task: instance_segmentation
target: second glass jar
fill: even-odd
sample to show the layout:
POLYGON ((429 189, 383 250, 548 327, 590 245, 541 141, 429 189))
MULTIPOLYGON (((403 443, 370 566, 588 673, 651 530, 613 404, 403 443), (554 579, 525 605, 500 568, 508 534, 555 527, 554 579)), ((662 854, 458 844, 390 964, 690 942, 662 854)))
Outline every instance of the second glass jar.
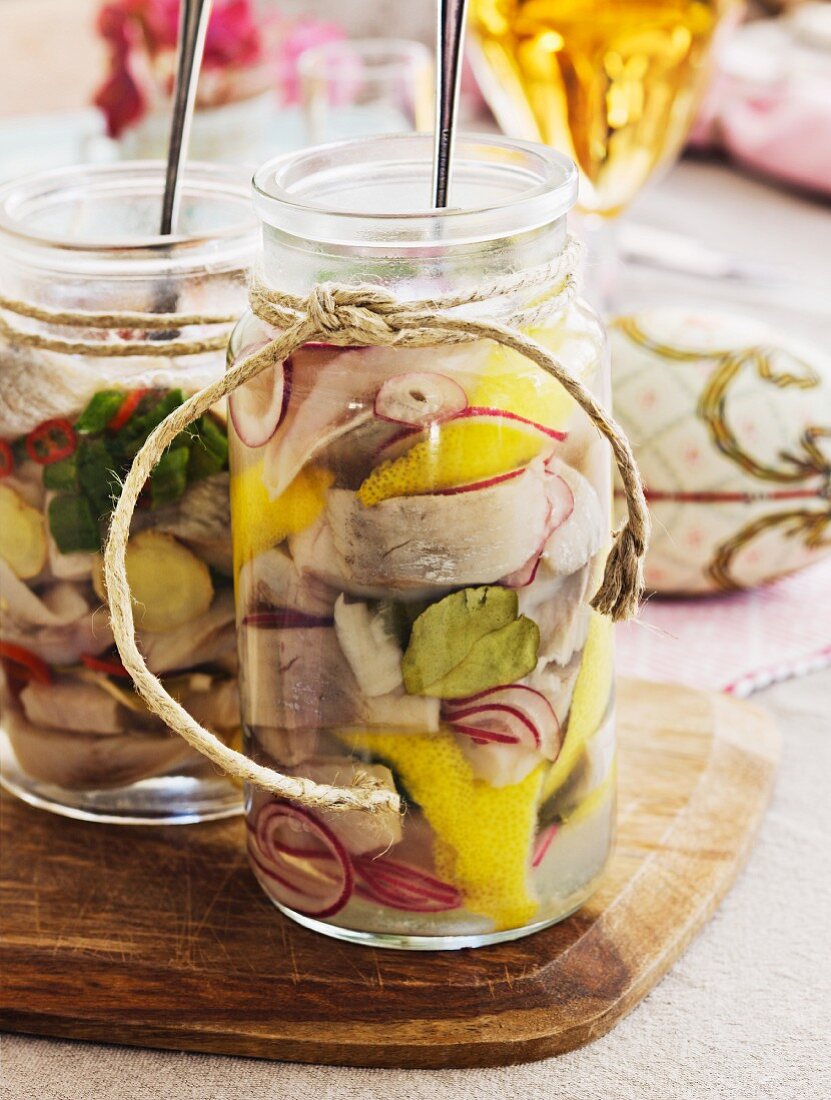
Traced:
MULTIPOLYGON (((101 551, 114 496, 136 453, 154 427, 185 398, 222 374, 224 350, 187 354, 121 355, 127 341, 158 345, 222 335, 222 327, 195 324, 169 331, 80 329, 47 322, 8 312, 7 322, 16 333, 0 340, 0 678, 2 783, 27 802, 70 816, 123 823, 186 823, 240 812, 242 793, 145 708, 118 657, 104 604, 101 551), (35 338, 83 340, 89 351, 73 353, 38 348, 35 338)), ((257 236, 245 177, 230 168, 190 165, 183 181, 179 236, 157 237, 165 166, 146 162, 62 169, 9 183, 0 191, 0 281, 6 294, 31 304, 28 310, 232 315, 243 309, 247 271, 257 236)), ((229 742, 240 741, 228 504, 228 448, 224 409, 215 409, 179 437, 154 472, 132 522, 127 558, 140 645, 150 668, 185 706, 229 742)))
MULTIPOLYGON (((472 946, 514 938, 561 919, 582 904, 594 889, 610 852, 614 817, 614 751, 611 624, 588 606, 601 578, 610 532, 610 460, 607 445, 562 387, 529 361, 489 341, 401 350, 308 344, 230 398, 231 504, 243 722, 249 755, 288 773, 345 786, 367 772, 403 797, 405 815, 313 811, 253 790, 247 797, 249 849, 254 872, 273 901, 297 921, 336 937, 380 945, 428 949, 472 946)), ((569 160, 541 147, 506 140, 466 139, 458 144, 452 209, 428 212, 430 149, 428 138, 410 134, 357 141, 296 154, 268 164, 255 177, 256 204, 264 225, 263 277, 274 286, 302 295, 323 280, 372 282, 407 300, 474 290, 482 281, 545 264, 566 245, 565 214, 576 198, 576 174, 569 160)), ((605 403, 610 397, 603 328, 590 308, 576 301, 532 333, 605 403)), ((498 320, 546 292, 538 287, 505 299, 464 307, 468 315, 498 320)), ((249 314, 231 337, 230 361, 276 334, 249 314)))

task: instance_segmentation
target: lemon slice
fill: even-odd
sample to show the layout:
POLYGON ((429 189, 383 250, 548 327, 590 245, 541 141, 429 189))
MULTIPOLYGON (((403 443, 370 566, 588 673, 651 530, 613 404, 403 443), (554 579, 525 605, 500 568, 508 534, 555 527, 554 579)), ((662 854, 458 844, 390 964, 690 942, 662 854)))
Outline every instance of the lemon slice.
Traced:
POLYGON ((340 735, 353 749, 377 756, 396 771, 436 834, 434 853, 437 873, 463 891, 466 909, 492 919, 496 930, 521 926, 533 917, 539 906, 527 876, 536 828, 536 817, 544 765, 540 765, 519 783, 498 789, 476 779, 454 736, 444 731, 434 734, 409 734, 405 736, 386 733, 363 732, 340 735))
POLYGON ((539 429, 507 414, 501 415, 469 415, 434 427, 402 456, 382 463, 369 474, 358 490, 358 498, 366 506, 375 505, 389 498, 429 493, 482 482, 526 465, 552 444, 552 439, 539 429))
MULTIPOLYGON (((577 404, 554 378, 515 351, 496 345, 492 350, 477 383, 468 389, 471 404, 507 409, 554 429, 565 430, 578 410, 577 404)), ((529 330, 528 335, 559 358, 575 377, 591 386, 602 360, 604 341, 603 333, 596 321, 579 309, 569 309, 542 327, 529 330)))
MULTIPOLYGON (((574 400, 559 383, 518 353, 507 348, 497 347, 492 353, 471 395, 471 404, 509 410, 554 429, 564 429, 577 406, 574 400)), ((546 342, 543 332, 530 334, 545 346, 546 342)))
POLYGON ((612 688, 613 670, 613 624, 609 618, 593 610, 587 637, 572 699, 565 738, 560 754, 550 768, 543 785, 542 798, 547 799, 569 775, 586 743, 599 727, 607 711, 612 688))
POLYGON ((272 500, 263 482, 263 462, 245 468, 230 479, 230 495, 235 574, 250 559, 276 545, 290 535, 306 529, 316 521, 324 508, 326 492, 335 478, 331 471, 316 467, 305 467, 294 479, 280 496, 272 500))

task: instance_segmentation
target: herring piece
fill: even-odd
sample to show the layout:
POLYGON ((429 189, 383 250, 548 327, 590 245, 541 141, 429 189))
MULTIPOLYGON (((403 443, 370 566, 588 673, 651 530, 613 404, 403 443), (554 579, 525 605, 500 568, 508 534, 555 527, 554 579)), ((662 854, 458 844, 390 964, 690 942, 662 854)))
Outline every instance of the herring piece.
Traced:
POLYGON ((189 686, 177 694, 177 699, 196 721, 213 729, 232 730, 239 727, 241 719, 238 688, 236 679, 213 680, 202 690, 189 686))
POLYGON ((588 564, 573 574, 551 577, 539 576, 536 584, 519 592, 519 611, 535 620, 540 630, 540 643, 539 658, 562 665, 567 664, 574 653, 585 643, 590 616, 590 609, 588 605, 588 588, 593 566, 588 564))
POLYGON ((397 692, 365 699, 339 644, 335 629, 327 626, 275 628, 243 623, 240 632, 240 652, 243 671, 242 698, 244 722, 256 730, 257 737, 276 758, 287 762, 285 754, 293 749, 292 740, 280 734, 320 728, 377 725, 392 729, 438 730, 439 700, 403 699, 397 692))
POLYGON ((316 728, 302 728, 291 730, 261 725, 247 727, 252 737, 252 756, 260 763, 275 764, 280 768, 296 766, 312 758, 317 752, 320 735, 316 728))
POLYGON ((334 547, 343 563, 343 571, 360 585, 372 585, 395 589, 490 584, 520 568, 542 543, 549 512, 543 467, 535 463, 508 479, 483 487, 445 494, 431 494, 391 498, 369 507, 362 505, 356 494, 345 490, 330 490, 325 518, 331 529, 334 547))
MULTIPOLYGON (((351 596, 369 599, 383 599, 389 595, 387 587, 380 583, 359 583, 337 549, 331 528, 324 515, 309 528, 295 535, 290 536, 288 542, 290 552, 301 577, 312 577, 332 588, 347 592, 351 596)), ((394 593, 398 601, 409 601, 433 598, 446 592, 448 586, 422 585, 400 590, 394 593)))
POLYGON ((391 693, 365 699, 363 718, 367 725, 385 727, 388 733, 394 730, 435 733, 439 731, 440 717, 440 699, 425 696, 409 695, 400 690, 391 693))
POLYGON ((565 728, 578 675, 580 670, 582 650, 578 650, 566 666, 540 661, 539 665, 525 680, 526 684, 544 694, 553 708, 561 727, 565 728))
POLYGON ((44 511, 45 490, 43 484, 43 468, 32 462, 25 462, 16 464, 13 472, 5 477, 2 483, 15 491, 27 504, 44 511))
POLYGON ((99 735, 44 728, 31 724, 20 711, 4 707, 4 725, 21 768, 34 779, 69 789, 103 789, 120 787, 169 772, 187 763, 197 767, 202 759, 182 738, 170 733, 145 733, 131 730, 111 735, 99 735))
POLYGON ((98 655, 114 643, 107 615, 103 609, 99 612, 89 603, 78 586, 63 582, 56 584, 37 594, 18 578, 7 564, 0 558, 0 634, 5 640, 22 645, 50 664, 76 664, 82 654, 98 655))
POLYGON ((20 703, 29 722, 36 725, 88 734, 110 734, 123 733, 126 728, 128 714, 117 700, 92 684, 78 681, 60 681, 47 684, 31 682, 20 693, 20 703))
POLYGON ((290 555, 283 549, 276 547, 262 553, 247 561, 240 570, 237 585, 238 599, 242 616, 253 611, 282 608, 318 617, 331 617, 338 591, 309 571, 301 571, 290 555))
POLYGON ((3 385, 0 391, 0 438, 14 439, 26 434, 45 421, 55 418, 73 418, 101 384, 101 367, 81 357, 65 355, 23 346, 17 347, 8 345, 3 348, 3 385))
MULTIPOLYGON (((291 355, 291 393, 285 418, 265 447, 263 480, 272 500, 280 495, 310 458, 344 433, 373 417, 372 408, 377 390, 386 378, 413 369, 427 368, 435 363, 435 349, 397 349, 393 355, 387 348, 340 348, 308 344, 291 355)), ((443 362, 471 354, 461 346, 442 348, 443 362)))
POLYGON ((547 538, 541 560, 556 575, 572 574, 585 565, 602 546, 608 538, 608 518, 604 514, 598 495, 587 478, 571 467, 557 459, 552 458, 547 461, 547 470, 558 475, 568 484, 574 499, 574 506, 570 516, 547 538))
POLYGON ((335 630, 341 649, 349 664, 363 694, 369 698, 389 694, 402 686, 401 660, 403 653, 396 639, 392 636, 382 615, 363 602, 347 602, 342 594, 337 600, 334 607, 335 630))
POLYGON ((361 712, 359 688, 338 643, 334 627, 303 627, 275 628, 243 623, 240 633, 240 656, 244 674, 242 697, 244 721, 251 726, 272 727, 288 730, 343 725, 357 720, 361 712))
POLYGON ((229 587, 218 590, 211 606, 199 617, 164 633, 137 630, 138 645, 151 671, 158 675, 176 670, 190 668, 201 664, 218 662, 235 654, 235 614, 233 593, 229 587))
POLYGON ((183 542, 209 565, 228 575, 232 574, 232 553, 230 531, 230 518, 229 473, 221 472, 193 483, 178 500, 154 509, 136 510, 131 523, 131 536, 148 529, 173 536, 183 542))

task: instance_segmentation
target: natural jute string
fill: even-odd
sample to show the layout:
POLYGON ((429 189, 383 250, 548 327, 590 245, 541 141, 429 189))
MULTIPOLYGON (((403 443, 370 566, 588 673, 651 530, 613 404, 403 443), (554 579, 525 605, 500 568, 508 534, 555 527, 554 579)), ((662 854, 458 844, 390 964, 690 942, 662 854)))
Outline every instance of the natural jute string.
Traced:
POLYGON ((202 354, 226 348, 231 325, 239 318, 236 314, 153 313, 129 311, 119 312, 102 312, 51 309, 0 294, 0 310, 53 326, 99 330, 115 334, 124 330, 171 331, 191 326, 223 326, 220 332, 205 337, 165 341, 116 339, 112 340, 67 339, 32 330, 13 323, 0 313, 0 334, 13 343, 65 354, 77 354, 89 357, 122 357, 144 356, 169 358, 202 354))
POLYGON ((166 448, 178 434, 220 400, 265 369, 283 361, 306 342, 320 341, 341 346, 434 346, 489 339, 522 354, 558 381, 583 409, 611 445, 621 475, 628 509, 628 520, 616 535, 593 607, 619 621, 633 615, 643 588, 642 562, 650 525, 641 480, 626 437, 583 385, 549 351, 510 325, 452 315, 448 310, 535 289, 545 293, 541 301, 510 316, 510 323, 525 327, 564 308, 576 292, 573 268, 575 246, 570 243, 564 256, 546 267, 511 275, 479 288, 475 293, 402 303, 378 286, 319 285, 305 298, 282 293, 257 281, 251 292, 252 309, 262 319, 283 329, 269 344, 231 367, 222 378, 185 401, 156 428, 137 455, 114 510, 105 555, 105 575, 114 635, 121 658, 148 706, 191 745, 227 773, 280 796, 308 806, 331 809, 400 810, 399 798, 368 775, 359 776, 352 788, 341 788, 288 776, 262 766, 231 749, 193 719, 167 692, 147 667, 136 643, 132 599, 127 579, 125 556, 132 515, 142 488, 166 448), (557 284, 548 291, 552 277, 557 284))

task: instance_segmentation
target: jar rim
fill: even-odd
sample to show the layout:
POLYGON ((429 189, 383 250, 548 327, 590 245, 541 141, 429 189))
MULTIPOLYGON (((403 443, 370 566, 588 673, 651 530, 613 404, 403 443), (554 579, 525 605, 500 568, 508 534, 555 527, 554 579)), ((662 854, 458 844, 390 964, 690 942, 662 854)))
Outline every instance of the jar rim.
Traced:
POLYGON ((213 197, 237 201, 241 215, 225 224, 192 232, 178 232, 165 237, 159 233, 118 236, 106 239, 52 232, 26 225, 26 217, 57 202, 60 196, 84 193, 88 201, 90 189, 100 188, 101 195, 128 197, 131 191, 141 187, 159 195, 159 212, 164 188, 165 166, 163 161, 144 160, 70 166, 29 173, 0 185, 0 236, 6 236, 28 246, 89 254, 111 253, 144 255, 188 251, 220 241, 231 243, 253 236, 257 225, 251 210, 249 175, 234 166, 190 161, 182 171, 182 196, 213 197))
POLYGON ((545 145, 496 135, 462 134, 457 138, 454 165, 455 191, 482 198, 447 208, 378 209, 378 200, 389 203, 395 188, 413 191, 417 180, 428 196, 432 166, 432 134, 402 133, 339 141, 281 155, 266 162, 253 175, 254 206, 264 223, 303 239, 329 243, 370 243, 375 240, 399 245, 449 243, 491 240, 551 224, 563 217, 576 201, 578 179, 576 167, 569 158, 545 145), (343 196, 354 192, 362 177, 371 191, 373 209, 344 206, 343 196), (489 187, 493 197, 485 199, 489 187))

